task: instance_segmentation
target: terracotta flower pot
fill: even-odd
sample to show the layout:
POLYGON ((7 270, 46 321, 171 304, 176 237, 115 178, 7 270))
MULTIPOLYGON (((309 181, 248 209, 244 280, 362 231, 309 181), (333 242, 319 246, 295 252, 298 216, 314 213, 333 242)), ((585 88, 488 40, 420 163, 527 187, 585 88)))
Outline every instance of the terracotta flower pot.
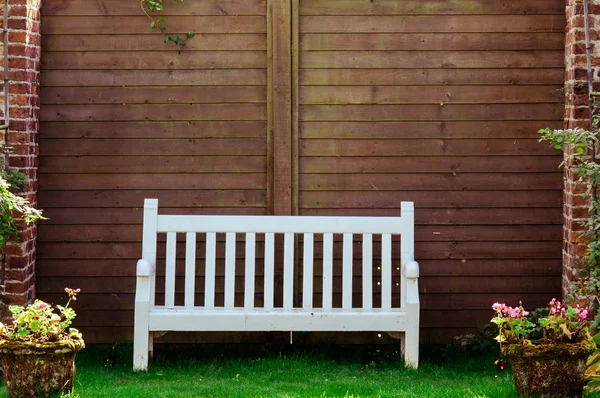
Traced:
POLYGON ((70 339, 57 342, 36 343, 30 342, 0 341, 0 352, 6 389, 9 397, 45 397, 61 393, 67 394, 72 391, 75 372, 75 353, 85 347, 82 339, 70 339))
POLYGON ((563 397, 580 396, 583 391, 587 358, 595 349, 595 344, 589 340, 575 344, 544 344, 524 346, 520 344, 503 345, 501 348, 502 354, 510 359, 512 366, 516 390, 522 396, 563 397))

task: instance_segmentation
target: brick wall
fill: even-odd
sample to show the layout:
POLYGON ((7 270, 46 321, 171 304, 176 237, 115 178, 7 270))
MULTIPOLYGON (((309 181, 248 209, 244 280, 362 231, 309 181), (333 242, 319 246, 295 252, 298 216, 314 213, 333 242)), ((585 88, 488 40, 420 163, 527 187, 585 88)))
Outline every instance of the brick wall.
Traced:
MULTIPOLYGON (((33 205, 37 205, 37 161, 40 102, 39 95, 39 82, 41 49, 40 18, 41 0, 9 0, 8 18, 9 43, 8 47, 9 59, 8 63, 9 79, 10 121, 8 135, 8 144, 12 149, 9 159, 9 165, 28 175, 30 178, 23 193, 33 205)), ((25 304, 35 298, 35 254, 36 226, 23 226, 21 232, 21 242, 7 247, 6 289, 3 304, 25 304)), ((2 124, 4 124, 4 86, 2 85, 1 111, 2 124)), ((0 55, 0 79, 4 79, 4 59, 0 55)), ((3 26, 4 8, 0 2, 1 15, 0 22, 3 26)), ((0 54, 3 54, 3 43, 0 43, 1 49, 0 54)))
MULTIPOLYGON (((590 120, 586 55, 584 6, 582 0, 566 0, 566 12, 567 24, 565 32, 565 119, 564 124, 565 128, 581 127, 586 129, 590 129, 590 120)), ((586 217, 588 204, 584 186, 575 184, 575 177, 568 163, 565 168, 564 203, 563 215, 564 219, 563 274, 563 296, 567 298, 570 285, 577 275, 577 270, 582 264, 580 258, 585 254, 587 247, 587 242, 582 232, 586 229, 580 224, 586 217)), ((600 0, 589 0, 589 20, 591 32, 592 65, 594 76, 594 91, 600 90, 600 20, 600 0)))

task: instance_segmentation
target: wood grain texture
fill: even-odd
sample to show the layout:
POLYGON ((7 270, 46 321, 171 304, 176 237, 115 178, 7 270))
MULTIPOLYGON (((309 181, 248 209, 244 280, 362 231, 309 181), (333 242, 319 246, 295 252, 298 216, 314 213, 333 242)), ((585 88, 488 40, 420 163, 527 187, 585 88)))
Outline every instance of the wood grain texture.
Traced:
MULTIPOLYGON (((53 52, 92 51, 106 52, 111 51, 171 51, 173 43, 166 43, 157 36, 140 34, 121 35, 117 34, 103 35, 47 35, 42 37, 42 47, 51 48, 53 52)), ((190 40, 186 43, 185 50, 190 51, 208 50, 213 51, 266 51, 266 37, 265 33, 245 34, 238 34, 216 33, 214 34, 199 34, 195 36, 196 40, 190 40)), ((551 41, 546 37, 539 40, 551 41)), ((526 46, 526 39, 521 40, 526 46)))
POLYGON ((172 51, 148 52, 140 52, 133 58, 129 52, 122 51, 100 52, 53 52, 47 51, 42 61, 42 70, 71 69, 116 69, 120 70, 157 69, 241 69, 266 68, 266 51, 183 51, 179 54, 172 51))
POLYGON ((564 69, 547 67, 534 69, 509 69, 505 68, 487 69, 387 69, 303 69, 299 71, 301 85, 348 85, 352 86, 409 85, 423 86, 428 85, 444 86, 449 85, 476 85, 480 86, 501 85, 530 85, 534 84, 551 85, 561 85, 564 69))
MULTIPOLYGON (((292 32, 289 0, 211 0, 186 2, 168 7, 168 27, 176 33, 196 32, 180 56, 151 31, 138 3, 115 0, 47 0, 44 4, 42 98, 39 169, 39 204, 49 219, 39 223, 37 281, 39 298, 61 303, 64 285, 86 287, 75 308, 85 310, 78 326, 90 342, 110 342, 131 337, 136 262, 140 251, 143 197, 158 197, 166 212, 178 214, 256 214, 288 212, 288 197, 296 188, 300 215, 397 215, 400 201, 415 201, 417 259, 421 264, 422 343, 444 343, 489 321, 490 303, 524 301, 531 308, 542 306, 560 292, 562 226, 560 153, 536 141, 540 127, 562 127, 564 3, 558 0, 436 0, 426 1, 300 0, 292 4, 300 17, 292 32), (294 137, 291 99, 297 97, 297 142, 294 137), (294 184, 292 166, 297 161, 298 182, 294 184), (275 210, 274 198, 285 204, 275 210)), ((264 342, 265 334, 167 334, 164 341, 264 342)), ((398 343, 375 334, 316 334, 303 337, 308 341, 398 343)), ((332 304, 341 307, 341 237, 334 237, 332 304)), ((361 303, 362 247, 354 240, 352 302, 361 303)), ((216 305, 224 303, 224 237, 217 236, 216 305)), ((183 236, 177 236, 175 301, 183 303, 183 236)), ((257 235, 256 279, 262 282, 264 237, 257 235)), ((244 280, 236 276, 235 304, 244 302, 244 280)), ((237 270, 243 270, 243 238, 237 237, 237 270)), ((314 282, 313 303, 322 303, 322 284, 314 282)), ((159 302, 164 301, 164 268, 159 269, 159 302)), ((203 288, 205 269, 196 269, 195 285, 203 288)), ((318 249, 313 278, 323 278, 318 249)), ((198 236, 197 258, 204 258, 204 236, 198 236)), ((263 300, 262 283, 257 283, 255 302, 263 300)), ((373 285, 374 305, 380 304, 380 289, 373 285)), ((380 238, 373 236, 373 252, 379 252, 380 238)), ((315 248, 323 248, 322 236, 315 236, 315 248)), ((392 301, 399 303, 399 291, 392 290, 392 301)), ((164 260, 164 235, 158 240, 164 260)), ((381 272, 375 257, 373 273, 381 272)), ((197 303, 205 299, 199 290, 197 303)), ((301 238, 297 250, 302 255, 301 238)))
POLYGON ((300 16, 300 28, 302 33, 355 33, 360 32, 371 33, 489 33, 512 32, 516 33, 539 32, 547 32, 552 33, 564 31, 565 19, 564 15, 476 15, 448 16, 431 15, 427 16, 322 16, 300 16))
MULTIPOLYGON (((118 0, 104 0, 100 2, 93 0, 80 0, 76 1, 66 0, 47 0, 42 11, 42 15, 46 16, 55 15, 72 15, 76 16, 105 15, 115 16, 120 15, 133 16, 137 16, 141 14, 140 5, 136 2, 125 2, 118 0)), ((218 1, 207 1, 197 2, 193 1, 188 3, 178 4, 166 8, 160 15, 210 15, 219 16, 232 14, 235 15, 265 15, 265 0, 220 0, 218 1)))
POLYGON ((414 1, 401 2, 392 0, 365 1, 361 0, 304 0, 300 11, 302 15, 418 15, 429 14, 438 15, 471 14, 560 14, 565 11, 559 2, 550 2, 546 0, 528 0, 517 2, 500 2, 493 0, 436 0, 424 2, 414 1))
POLYGON ((291 77, 292 69, 291 16, 291 3, 286 0, 272 0, 272 38, 273 42, 272 87, 268 88, 272 91, 273 111, 272 115, 273 137, 274 168, 273 175, 273 206, 275 215, 292 215, 292 209, 292 122, 292 81, 291 77))
MULTIPOLYGON (((150 35, 161 42, 161 37, 149 29, 149 19, 142 14, 140 9, 140 14, 133 16, 115 16, 108 18, 104 16, 68 16, 58 15, 44 17, 44 35, 50 35, 87 34, 85 35, 100 34, 138 35, 143 34, 150 35)), ((220 33, 231 34, 258 33, 262 34, 266 33, 265 16, 250 16, 222 15, 220 16, 174 16, 169 18, 169 25, 177 28, 169 33, 176 34, 183 34, 190 32, 212 34, 220 33)))
MULTIPOLYGON (((563 49, 564 34, 560 33, 517 33, 508 32, 504 33, 459 33, 453 34, 439 33, 327 33, 305 34, 301 36, 302 51, 395 51, 399 50, 408 51, 432 51, 436 50, 453 51, 485 51, 528 50, 559 50, 563 49)), ((74 42, 75 47, 78 42, 74 42)))

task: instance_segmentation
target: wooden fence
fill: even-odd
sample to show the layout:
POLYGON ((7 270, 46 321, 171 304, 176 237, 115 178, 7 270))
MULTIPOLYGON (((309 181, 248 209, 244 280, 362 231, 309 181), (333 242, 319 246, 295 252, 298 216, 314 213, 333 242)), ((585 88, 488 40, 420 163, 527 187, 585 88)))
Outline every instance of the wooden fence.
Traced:
MULTIPOLYGON (((142 198, 157 197, 170 213, 223 214, 398 215, 400 201, 416 202, 416 254, 421 267, 422 342, 444 342, 489 320, 493 301, 523 302, 531 309, 560 294, 562 220, 560 154, 536 141, 538 128, 560 127, 563 114, 564 2, 559 0, 524 0, 516 2, 445 0, 415 1, 378 0, 207 0, 168 5, 167 25, 172 31, 197 32, 181 55, 152 32, 136 1, 45 0, 43 5, 42 108, 39 168, 39 203, 49 218, 39 226, 37 269, 38 296, 59 303, 65 286, 82 288, 77 325, 91 342, 132 338, 135 265, 141 251, 142 198)), ((262 335, 219 334, 200 338, 213 341, 262 340, 262 335)), ((377 334, 344 336, 345 342, 379 342, 377 334)))

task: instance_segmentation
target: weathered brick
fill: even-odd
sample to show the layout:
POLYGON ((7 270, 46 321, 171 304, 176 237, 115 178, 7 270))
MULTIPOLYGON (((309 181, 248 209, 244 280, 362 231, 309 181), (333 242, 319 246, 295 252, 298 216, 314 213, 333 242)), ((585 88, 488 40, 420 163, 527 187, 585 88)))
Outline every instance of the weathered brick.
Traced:
MULTIPOLYGON (((41 47, 40 24, 40 0, 9 0, 9 40, 8 51, 9 55, 10 103, 9 113, 12 117, 8 137, 12 150, 9 156, 9 164, 27 174, 31 178, 25 185, 24 196, 33 204, 37 203, 37 166, 39 119, 40 106, 39 89, 41 47)), ((32 301, 35 297, 35 264, 36 253, 35 248, 37 229, 33 226, 26 226, 21 221, 19 236, 21 243, 9 245, 6 250, 7 258, 7 280, 4 304, 17 304, 22 305, 32 301)), ((4 60, 0 59, 0 68, 4 68, 4 60)), ((0 314, 5 315, 5 311, 0 307, 0 314)), ((4 137, 0 133, 0 139, 4 137)))

